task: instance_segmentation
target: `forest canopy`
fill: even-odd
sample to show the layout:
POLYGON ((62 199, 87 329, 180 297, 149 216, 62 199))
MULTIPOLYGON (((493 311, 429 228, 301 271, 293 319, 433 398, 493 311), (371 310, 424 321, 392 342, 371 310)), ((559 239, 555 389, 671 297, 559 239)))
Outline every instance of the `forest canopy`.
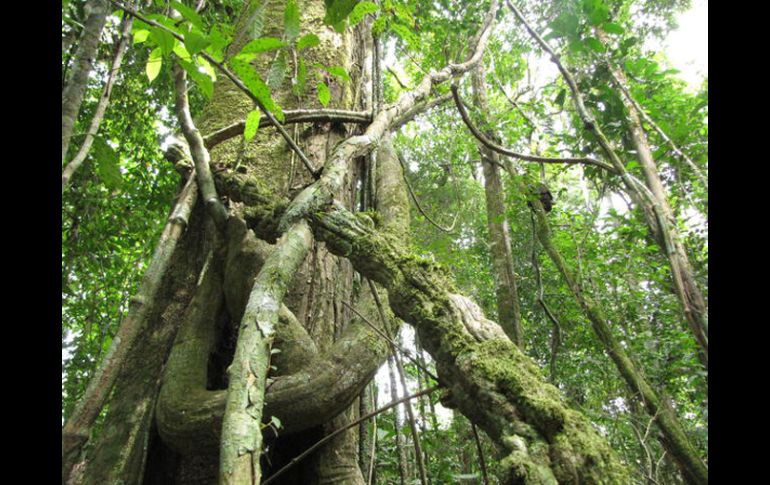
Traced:
POLYGON ((660 48, 691 0, 433 0, 186 0, 62 0, 62 483, 419 483, 653 483, 708 483, 708 75, 699 85, 687 84, 660 48))

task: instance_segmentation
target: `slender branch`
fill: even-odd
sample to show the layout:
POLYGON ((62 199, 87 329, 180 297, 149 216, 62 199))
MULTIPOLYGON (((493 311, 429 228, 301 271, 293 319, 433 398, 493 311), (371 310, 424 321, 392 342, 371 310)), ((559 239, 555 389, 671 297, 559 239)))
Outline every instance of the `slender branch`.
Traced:
POLYGON ((451 87, 453 98, 460 114, 464 122, 472 133, 483 145, 492 150, 507 156, 527 161, 534 162, 568 164, 580 164, 597 166, 611 173, 616 173, 614 167, 606 163, 593 158, 587 157, 571 158, 573 157, 561 158, 556 158, 522 154, 501 146, 486 137, 471 121, 459 95, 457 86, 454 83, 451 87))
POLYGON ((95 137, 98 131, 109 103, 112 89, 114 84, 129 42, 133 18, 128 17, 123 21, 119 39, 116 46, 111 69, 107 80, 83 142, 74 158, 67 164, 62 172, 62 194, 64 192, 69 183, 73 174, 82 164, 89 152, 95 137))
POLYGON ((485 460, 483 451, 481 445, 480 439, 475 425, 471 421, 471 427, 475 442, 479 459, 480 466, 484 485, 489 485, 489 480, 485 460))
POLYGON ((261 481, 262 485, 267 485, 273 482, 287 471, 305 458, 314 451, 319 448, 339 434, 353 427, 402 403, 421 396, 429 394, 439 389, 441 385, 436 385, 392 402, 362 417, 331 433, 320 440, 293 459, 290 462, 264 481, 261 481))
POLYGON ((227 210, 218 197, 210 169, 210 155, 204 144, 203 139, 195 125, 191 116, 187 94, 186 72, 178 63, 174 63, 173 70, 175 85, 175 106, 177 117, 190 150, 191 155, 195 165, 198 184, 207 209, 219 230, 223 230, 228 217, 227 210))
POLYGON ((408 191, 418 210, 426 219, 431 224, 439 230, 448 234, 455 234, 454 229, 459 216, 459 211, 456 212, 452 224, 447 228, 443 227, 432 219, 422 207, 406 175, 407 169, 406 165, 400 152, 397 152, 397 157, 402 166, 403 170, 402 171, 404 180, 407 187, 408 191))
MULTIPOLYGON (((356 111, 333 109, 299 109, 295 110, 284 110, 285 119, 281 124, 286 124, 308 122, 328 122, 351 123, 367 124, 372 121, 372 117, 371 113, 356 111)), ((231 138, 239 135, 243 133, 245 126, 245 121, 239 121, 218 130, 205 136, 204 141, 206 147, 210 149, 219 144, 231 138)), ((260 118, 259 129, 268 126, 273 126, 273 123, 270 119, 260 118)))
MULTIPOLYGON (((367 484, 372 485, 373 479, 375 475, 374 471, 375 469, 376 450, 377 440, 377 421, 376 416, 372 416, 372 438, 370 452, 370 459, 368 471, 368 475, 367 484)), ((376 404, 374 397, 375 392, 371 392, 371 407, 374 408, 376 404)))
POLYGON ((546 303, 544 297, 544 288, 537 255, 537 235, 534 211, 530 212, 532 227, 532 249, 531 258, 538 289, 537 292, 536 300, 543 310, 547 317, 551 321, 553 328, 551 337, 550 376, 551 382, 555 382, 556 374, 556 363, 558 348, 561 341, 561 325, 546 303))
POLYGON ((358 311, 351 305, 347 302, 343 300, 342 303, 350 309, 381 337, 386 340, 391 347, 393 351, 398 350, 409 359, 412 363, 430 376, 435 382, 440 382, 438 378, 413 357, 410 352, 390 338, 383 330, 379 328, 370 320, 358 311))
MULTIPOLYGON (((428 483, 420 441, 413 410, 410 402, 404 404, 406 410, 415 449, 415 456, 420 477, 420 481, 421 485, 427 485, 428 483)), ((387 326, 387 321, 381 300, 374 284, 371 280, 367 280, 373 297, 383 326, 387 326)), ((403 363, 398 352, 395 352, 395 346, 393 349, 393 355, 396 365, 401 383, 405 393, 408 391, 403 363)))
POLYGON ((393 75, 399 85, 404 89, 412 89, 402 81, 397 73, 392 67, 388 66, 386 66, 386 70, 393 75))
POLYGON ((642 119, 652 127, 665 142, 669 144, 677 156, 684 160, 704 186, 708 190, 708 181, 700 169, 689 156, 686 155, 662 129, 658 124, 654 122, 639 103, 633 97, 630 92, 621 79, 619 79, 614 69, 610 68, 609 71, 616 85, 624 96, 638 113, 642 119))
MULTIPOLYGON (((320 175, 320 170, 316 169, 311 162, 289 134, 275 117, 245 85, 240 79, 236 76, 222 63, 216 60, 205 51, 201 51, 199 54, 216 67, 253 101, 268 119, 281 135, 287 143, 297 154, 300 159, 313 176, 317 179, 320 175)), ((168 32, 177 39, 184 42, 184 37, 165 26, 145 17, 136 11, 114 0, 109 0, 116 6, 130 15, 148 24, 168 32)))
POLYGON ((447 93, 425 102, 416 104, 414 107, 408 110, 402 115, 397 118, 391 123, 390 130, 393 131, 397 130, 410 121, 412 121, 416 116, 424 113, 450 100, 452 96, 451 93, 447 93))

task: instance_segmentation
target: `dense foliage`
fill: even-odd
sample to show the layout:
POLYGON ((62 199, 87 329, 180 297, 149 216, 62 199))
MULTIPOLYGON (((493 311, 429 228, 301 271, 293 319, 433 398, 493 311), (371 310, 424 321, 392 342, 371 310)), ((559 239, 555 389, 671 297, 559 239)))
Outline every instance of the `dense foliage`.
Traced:
MULTIPOLYGON (((92 150, 62 195, 62 419, 67 418, 108 347, 142 275, 179 188, 179 176, 161 152, 166 135, 180 131, 174 112, 170 56, 181 58, 194 86, 190 91, 193 115, 200 114, 218 74, 198 52, 207 52, 220 61, 233 33, 232 21, 244 2, 237 0, 209 1, 198 14, 193 3, 155 1, 138 7, 152 19, 177 30, 184 21, 193 27, 184 45, 156 27, 134 19, 132 38, 92 150), (172 7, 182 13, 175 22, 166 16, 172 7)), ((650 119, 695 165, 686 162, 649 122, 643 124, 699 286, 708 294, 708 190, 697 172, 708 173, 708 81, 695 89, 680 80, 663 53, 647 50, 648 41, 663 37, 675 26, 676 15, 690 7, 688 0, 556 0, 515 2, 536 31, 541 33, 575 77, 586 104, 632 174, 644 178, 629 133, 627 110, 608 66, 619 66, 628 78, 628 90, 650 119)), ((703 460, 708 460, 707 374, 672 287, 668 261, 650 238, 648 227, 617 177, 591 166, 512 162, 523 180, 546 183, 555 200, 548 216, 556 248, 603 310, 615 334, 657 391, 667 396, 703 460)), ((642 403, 628 390, 562 276, 538 243, 526 196, 504 171, 503 178, 524 333, 524 349, 579 410, 585 413, 634 471, 638 483, 679 483, 677 468, 664 451, 642 403), (536 299, 540 290, 558 322, 550 321, 536 299)), ((478 142, 467 129, 451 99, 402 127, 394 139, 413 195, 411 219, 412 249, 448 268, 461 292, 474 298, 493 319, 497 308, 478 142)), ((458 81, 474 122, 495 129, 501 145, 520 152, 551 156, 603 156, 596 139, 573 108, 568 85, 505 5, 484 58, 490 107, 487 113, 474 104, 469 80, 458 81)), ((376 15, 373 28, 382 39, 385 104, 417 85, 426 72, 465 58, 468 42, 486 12, 481 3, 462 0, 354 2, 327 1, 327 22, 337 30, 348 28, 370 14, 376 15)), ((247 79, 241 63, 228 64, 276 117, 282 116, 269 91, 291 82, 298 96, 313 91, 323 106, 335 107, 333 83, 349 81, 348 72, 337 66, 303 65, 301 52, 314 47, 318 39, 299 36, 297 2, 289 1, 283 39, 258 38, 241 51, 243 56, 274 49, 277 54, 264 79, 247 79), (291 45, 300 55, 296 67, 282 47, 291 45)), ((481 472, 470 422, 442 408, 435 395, 414 403, 428 475, 437 483, 478 480, 481 472)), ((375 461, 377 483, 399 483, 398 445, 406 448, 408 482, 417 481, 410 430, 403 411, 377 416, 375 461)), ((75 127, 68 159, 76 154, 90 123, 108 73, 124 15, 117 10, 109 16, 75 127)), ((64 84, 87 11, 83 0, 62 1, 62 80, 64 84)), ((430 377, 406 360, 409 393, 428 385, 430 377)), ((391 392, 385 365, 372 385, 379 389, 379 405, 387 403, 391 392)), ((482 435, 481 444, 493 484, 497 465, 493 445, 482 435)), ((253 136, 260 117, 258 109, 247 120, 246 137, 253 136)), ((400 339, 406 348, 420 348, 409 332, 400 339)))

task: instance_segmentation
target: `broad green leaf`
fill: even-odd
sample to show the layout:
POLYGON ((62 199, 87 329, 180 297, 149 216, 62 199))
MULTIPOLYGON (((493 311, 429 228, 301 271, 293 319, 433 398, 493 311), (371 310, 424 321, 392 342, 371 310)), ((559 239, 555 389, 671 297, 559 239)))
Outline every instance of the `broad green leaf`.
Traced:
POLYGON ((269 2, 259 2, 250 15, 247 22, 250 23, 249 32, 249 39, 256 39, 260 37, 264 29, 264 25, 266 14, 266 10, 269 2))
POLYGON ((602 29, 606 32, 608 33, 622 35, 625 31, 625 29, 617 23, 607 22, 602 25, 602 29))
POLYGON ((327 107, 329 103, 331 98, 331 94, 328 87, 325 83, 321 82, 317 86, 317 90, 318 98, 321 104, 325 107, 327 107))
POLYGON ((299 58, 298 63, 297 76, 295 84, 293 88, 295 95, 300 96, 304 93, 306 83, 307 75, 306 65, 303 58, 299 58))
POLYGON ((325 0, 326 8, 326 15, 324 19, 324 22, 334 27, 337 32, 342 32, 345 27, 345 20, 352 11, 358 1, 359 0, 325 0))
POLYGON ((139 44, 145 42, 148 38, 150 34, 150 30, 141 29, 139 30, 135 30, 133 33, 133 43, 135 44, 139 44))
POLYGON ((195 64, 181 60, 178 61, 189 75, 189 76, 201 90, 208 100, 212 98, 213 92, 213 81, 208 75, 201 72, 199 68, 195 64))
POLYGON ((361 1, 355 6, 349 16, 348 22, 351 27, 357 24, 368 14, 376 12, 379 8, 375 3, 368 1, 361 1))
POLYGON ((352 80, 347 72, 343 67, 339 66, 334 66, 330 67, 321 67, 329 73, 342 79, 348 82, 352 80))
POLYGON ((320 40, 317 35, 313 34, 307 34, 299 39, 297 43, 297 49, 300 51, 306 48, 312 47, 316 46, 320 44, 320 40))
POLYGON ((596 7, 589 15, 589 20, 591 24, 597 26, 601 24, 606 21, 609 16, 609 8, 603 4, 596 7))
POLYGON ((288 45, 279 39, 268 37, 253 40, 246 44, 241 50, 239 54, 243 54, 258 53, 276 49, 288 45))
POLYGON ((282 110, 275 102, 272 98, 268 85, 260 78, 255 69, 250 63, 249 59, 253 55, 247 54, 246 56, 240 55, 233 58, 228 62, 235 73, 244 83, 255 98, 269 111, 274 114, 279 121, 283 121, 284 117, 282 110))
POLYGON ((180 2, 175 1, 170 4, 172 8, 176 10, 186 19, 194 26, 201 31, 205 31, 204 24, 201 18, 195 10, 185 5, 180 2))
POLYGON ((160 71, 162 64, 162 58, 163 58, 161 49, 158 47, 153 50, 150 54, 147 62, 145 71, 150 82, 152 82, 158 75, 160 71))
POLYGON ((277 90, 282 85, 288 71, 288 52, 285 50, 280 50, 277 55, 269 70, 268 74, 267 83, 271 90, 277 90))
POLYGON ((398 35, 402 39, 411 47, 415 47, 419 45, 419 38, 413 33, 411 29, 401 24, 393 23, 390 27, 392 31, 398 35))
POLYGON ((212 65, 202 56, 196 56, 196 61, 198 65, 203 71, 212 81, 216 82, 217 78, 216 71, 212 65))
POLYGON ((94 151, 93 154, 96 160, 96 171, 99 177, 109 189, 121 189, 123 181, 119 166, 119 156, 111 146, 101 137, 95 137, 93 144, 94 151))
POLYGON ((259 124, 261 117, 261 112, 259 109, 255 109, 248 113, 246 119, 244 133, 244 137, 246 141, 250 141, 254 137, 258 130, 259 124))
POLYGON ((212 27, 208 37, 211 43, 205 50, 218 62, 222 62, 224 58, 223 49, 229 45, 232 39, 229 35, 225 34, 219 26, 216 25, 212 27))
POLYGON ((192 58, 190 54, 182 43, 177 42, 174 47, 173 51, 178 58, 188 62, 192 62, 192 58))
POLYGON ((585 42, 591 50, 596 51, 594 52, 602 53, 606 51, 606 47, 597 39, 593 37, 589 37, 585 39, 585 42))
POLYGON ((194 55, 201 51, 210 45, 211 41, 205 37, 200 35, 193 32, 188 32, 185 36, 185 46, 188 52, 192 55, 194 55))
POLYGON ((375 35, 379 35, 384 32, 388 24, 388 16, 383 15, 378 17, 374 22, 372 26, 372 33, 375 35))
POLYGON ((173 51, 174 45, 176 41, 172 34, 160 28, 152 28, 151 33, 153 39, 158 46, 161 50, 164 56, 169 54, 173 51))
POLYGON ((275 416, 271 416, 271 422, 275 428, 279 429, 282 427, 282 423, 280 419, 279 418, 275 416))
POLYGON ((564 103, 566 95, 566 89, 561 89, 557 95, 557 96, 554 101, 554 103, 560 107, 562 107, 564 103))
POLYGON ((298 37, 300 30, 300 15, 296 0, 288 0, 284 12, 284 25, 286 38, 289 43, 293 42, 298 37))

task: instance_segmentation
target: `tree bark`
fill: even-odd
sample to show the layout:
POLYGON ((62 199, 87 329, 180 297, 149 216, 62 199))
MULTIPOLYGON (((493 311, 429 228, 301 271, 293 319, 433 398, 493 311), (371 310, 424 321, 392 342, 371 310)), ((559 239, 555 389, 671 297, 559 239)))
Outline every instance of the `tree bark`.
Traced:
POLYGON ((109 104, 112 88, 117 78, 117 75, 122 63, 123 56, 127 48, 130 37, 131 28, 133 24, 133 17, 127 16, 123 21, 120 34, 115 49, 112 65, 107 80, 93 116, 84 140, 75 156, 64 168, 62 172, 62 192, 63 194, 75 172, 82 164, 85 160, 90 150, 94 139, 97 134, 104 115, 109 104))
POLYGON ((82 31, 72 65, 70 77, 62 93, 62 167, 64 167, 73 130, 87 85, 89 75, 92 69, 98 50, 101 33, 105 24, 109 5, 106 0, 89 0, 85 6, 85 11, 89 12, 82 31))
POLYGON ((177 245, 186 228, 198 194, 197 186, 191 178, 181 192, 176 206, 169 218, 136 295, 132 298, 127 315, 121 323, 108 352, 97 370, 90 380, 84 394, 78 402, 62 429, 62 478, 66 479, 77 460, 83 446, 88 440, 91 433, 91 429, 106 401, 134 343, 144 330, 158 303, 161 286, 171 266, 177 245))
MULTIPOLYGON (((514 343, 523 349, 523 334, 520 305, 516 282, 516 277, 512 251, 510 231, 504 199, 504 194, 500 174, 500 155, 481 144, 479 150, 482 156, 481 163, 483 168, 487 215, 487 224, 489 232, 489 246, 493 264, 499 323, 514 343)), ((481 110, 486 113, 489 109, 483 68, 480 64, 473 72, 472 79, 475 99, 481 110)))
MULTIPOLYGON (((675 291, 690 329, 703 350, 706 367, 708 362, 708 311, 706 302, 696 280, 686 249, 676 228, 676 219, 668 200, 668 193, 661 180, 646 134, 643 129, 639 111, 628 94, 628 81, 623 71, 611 63, 609 67, 621 90, 621 98, 628 112, 629 134, 645 178, 646 184, 660 209, 671 239, 672 247, 664 252, 669 260, 675 291)), ((599 39, 606 42, 606 36, 597 29, 599 39)))

